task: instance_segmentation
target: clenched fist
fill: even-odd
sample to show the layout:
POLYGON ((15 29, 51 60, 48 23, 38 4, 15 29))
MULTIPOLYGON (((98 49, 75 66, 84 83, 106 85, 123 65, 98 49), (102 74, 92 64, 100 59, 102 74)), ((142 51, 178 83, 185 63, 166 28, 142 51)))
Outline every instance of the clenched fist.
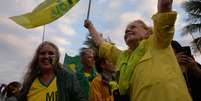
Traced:
POLYGON ((93 27, 93 25, 91 21, 89 20, 85 20, 84 23, 84 27, 88 29, 91 29, 89 28, 93 27))
POLYGON ((171 11, 172 7, 172 4, 173 0, 158 0, 158 12, 167 12, 171 11))

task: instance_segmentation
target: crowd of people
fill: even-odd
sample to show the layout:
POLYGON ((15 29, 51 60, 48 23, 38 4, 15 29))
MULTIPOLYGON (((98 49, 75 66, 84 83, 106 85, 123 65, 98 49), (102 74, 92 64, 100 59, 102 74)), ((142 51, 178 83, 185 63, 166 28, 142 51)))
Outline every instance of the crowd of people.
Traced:
POLYGON ((133 22, 129 23, 125 30, 124 39, 128 49, 126 50, 120 50, 113 44, 106 42, 90 20, 85 20, 84 27, 87 28, 91 35, 93 41, 99 49, 95 56, 95 51, 89 48, 82 48, 80 52, 80 61, 81 65, 77 66, 74 70, 65 69, 61 63, 59 63, 60 55, 58 47, 54 43, 47 41, 42 42, 38 47, 29 65, 23 81, 22 83, 16 82, 12 82, 7 85, 3 83, 0 88, 0 101, 201 101, 201 65, 196 62, 189 48, 181 46, 177 41, 173 41, 174 31, 174 26, 176 19, 177 13, 172 10, 172 6, 173 0, 158 0, 158 11, 152 18, 154 23, 152 27, 148 26, 141 20, 134 20, 133 22))

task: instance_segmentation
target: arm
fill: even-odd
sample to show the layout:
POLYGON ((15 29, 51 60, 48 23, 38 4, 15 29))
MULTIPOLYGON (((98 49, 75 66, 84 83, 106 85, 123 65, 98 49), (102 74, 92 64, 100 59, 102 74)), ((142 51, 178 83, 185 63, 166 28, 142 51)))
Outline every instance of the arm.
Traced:
POLYGON ((193 57, 194 56, 191 57, 186 55, 182 53, 177 53, 179 54, 176 54, 177 59, 179 63, 181 66, 182 69, 183 67, 184 72, 191 71, 193 74, 194 75, 198 78, 200 78, 201 80, 201 70, 198 63, 197 63, 193 57))
POLYGON ((176 12, 172 11, 172 4, 173 0, 158 0, 158 10, 157 14, 155 14, 152 18, 154 23, 153 32, 154 30, 154 35, 156 39, 155 40, 156 47, 161 48, 165 48, 169 46, 173 38, 174 32, 175 31, 174 26, 176 19, 176 14, 177 16, 176 12))
POLYGON ((201 79, 201 70, 199 66, 200 66, 195 60, 192 55, 192 57, 187 56, 189 57, 187 57, 187 61, 188 65, 187 63, 188 69, 190 69, 191 72, 192 70, 193 75, 197 76, 196 77, 201 79))
POLYGON ((92 37, 92 39, 96 44, 98 47, 104 42, 104 40, 99 33, 100 32, 97 32, 96 28, 95 28, 90 20, 85 20, 84 24, 85 28, 87 28, 89 31, 92 37))
POLYGON ((201 68, 198 64, 197 62, 196 65, 193 69, 192 67, 194 74, 198 77, 196 78, 200 78, 201 80, 201 68))
POLYGON ((97 32, 95 27, 93 25, 91 21, 87 20, 85 20, 84 25, 89 31, 91 33, 92 39, 96 44, 99 48, 99 56, 105 57, 106 58, 114 64, 116 64, 116 62, 120 53, 121 53, 121 51, 113 45, 107 42, 103 39, 99 33, 100 32, 97 32))

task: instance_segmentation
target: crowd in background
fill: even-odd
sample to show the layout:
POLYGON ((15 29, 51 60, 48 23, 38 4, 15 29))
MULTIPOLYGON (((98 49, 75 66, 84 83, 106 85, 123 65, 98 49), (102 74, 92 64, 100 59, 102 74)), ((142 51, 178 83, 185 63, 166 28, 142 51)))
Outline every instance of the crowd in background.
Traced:
MULTIPOLYGON (((105 58, 97 56, 94 56, 94 52, 92 49, 88 48, 82 48, 80 52, 82 67, 76 67, 76 70, 69 71, 69 73, 77 74, 76 75, 77 79, 78 79, 80 84, 83 91, 83 96, 85 96, 90 101, 121 101, 125 100, 129 101, 127 96, 121 96, 119 92, 119 84, 118 86, 115 70, 116 69, 115 65, 105 58)), ((197 62, 194 59, 189 46, 182 46, 176 41, 172 41, 171 44, 178 62, 180 66, 182 72, 189 92, 193 100, 194 101, 200 101, 201 99, 201 69, 201 65, 197 62)), ((0 101, 18 101, 17 98, 22 87, 21 83, 17 81, 13 81, 8 84, 1 84, 0 89, 0 101)))

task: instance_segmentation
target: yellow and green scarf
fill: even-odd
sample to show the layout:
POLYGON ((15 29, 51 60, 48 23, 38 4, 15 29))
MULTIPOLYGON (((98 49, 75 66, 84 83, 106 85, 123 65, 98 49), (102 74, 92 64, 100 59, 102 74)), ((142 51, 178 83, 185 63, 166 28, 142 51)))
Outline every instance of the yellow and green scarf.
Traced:
POLYGON ((128 51, 123 52, 118 59, 117 64, 117 73, 118 71, 120 73, 119 78, 119 87, 120 95, 124 95, 128 92, 129 84, 131 78, 134 70, 136 66, 139 62, 142 57, 144 56, 145 52, 145 45, 146 41, 145 40, 141 42, 140 43, 139 45, 129 56, 128 51))

